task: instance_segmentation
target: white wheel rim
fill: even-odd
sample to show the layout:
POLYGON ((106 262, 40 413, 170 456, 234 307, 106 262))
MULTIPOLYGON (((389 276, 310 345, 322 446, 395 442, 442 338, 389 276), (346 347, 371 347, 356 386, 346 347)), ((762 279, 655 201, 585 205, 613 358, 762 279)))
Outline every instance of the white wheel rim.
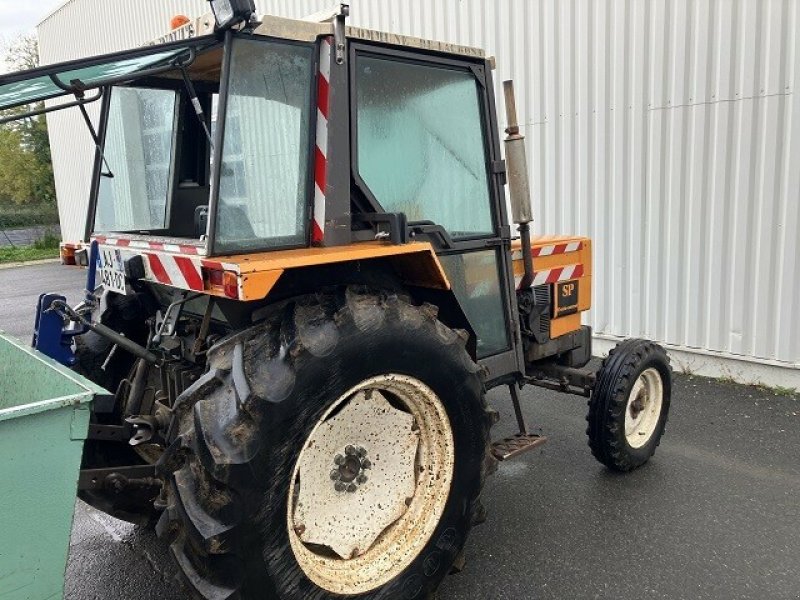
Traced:
POLYGON ((630 392, 625 413, 625 433, 628 444, 633 448, 641 448, 649 442, 657 428, 660 419, 663 403, 663 383, 660 373, 654 368, 649 368, 640 374, 630 392))
POLYGON ((290 484, 287 521, 290 544, 296 560, 308 578, 320 587, 334 594, 357 595, 377 589, 402 573, 427 545, 444 512, 453 478, 455 454, 452 430, 443 403, 427 385, 412 377, 388 374, 366 380, 341 396, 326 412, 312 431, 299 456, 290 484))

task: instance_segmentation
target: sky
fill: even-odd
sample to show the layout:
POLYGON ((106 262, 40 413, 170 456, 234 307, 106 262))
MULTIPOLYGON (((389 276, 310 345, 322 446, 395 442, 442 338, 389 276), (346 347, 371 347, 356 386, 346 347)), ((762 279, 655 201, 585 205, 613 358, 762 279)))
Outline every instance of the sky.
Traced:
MULTIPOLYGON (((0 0, 0 48, 20 35, 33 32, 37 24, 54 9, 63 4, 64 0, 0 0)), ((0 54, 0 72, 4 72, 4 65, 0 54)))

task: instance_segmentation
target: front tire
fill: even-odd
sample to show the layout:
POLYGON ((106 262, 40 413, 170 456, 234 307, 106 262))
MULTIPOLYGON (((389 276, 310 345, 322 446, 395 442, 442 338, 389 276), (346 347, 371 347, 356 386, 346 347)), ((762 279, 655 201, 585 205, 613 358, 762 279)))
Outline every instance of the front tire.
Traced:
POLYGON ((480 509, 479 496, 486 473, 494 464, 488 453, 491 413, 487 411, 478 367, 465 350, 466 335, 450 329, 437 320, 435 306, 417 307, 394 295, 368 293, 350 288, 341 294, 301 299, 288 304, 264 324, 235 335, 210 351, 208 374, 179 399, 180 434, 162 463, 168 474, 169 506, 158 529, 173 540, 171 548, 192 593, 200 599, 224 598, 296 600, 430 598, 459 555, 480 509), (409 436, 420 441, 408 452, 409 436))
POLYGON ((649 340, 633 339, 621 342, 609 353, 597 375, 595 387, 589 401, 588 428, 589 446, 598 461, 615 471, 628 472, 646 463, 654 454, 664 432, 668 417, 671 395, 671 371, 665 349, 649 340))

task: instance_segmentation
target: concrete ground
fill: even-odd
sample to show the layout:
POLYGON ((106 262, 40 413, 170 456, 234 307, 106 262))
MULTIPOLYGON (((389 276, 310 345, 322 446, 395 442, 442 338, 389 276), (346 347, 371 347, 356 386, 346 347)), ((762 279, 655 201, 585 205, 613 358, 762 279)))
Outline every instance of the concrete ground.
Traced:
MULTIPOLYGON (((676 377, 671 416, 666 436, 655 458, 646 467, 626 476, 613 475, 594 461, 585 443, 584 400, 526 387, 522 395, 527 416, 550 436, 550 442, 541 449, 504 464, 486 486, 485 500, 490 520, 471 535, 466 571, 446 579, 439 600, 601 599, 800 600, 800 397, 681 375, 676 377)), ((173 581, 175 572, 165 551, 154 535, 103 515, 79 502, 73 530, 66 588, 66 600, 102 600, 180 599, 173 581)), ((27 339, 30 333, 36 296, 42 291, 63 291, 75 302, 83 285, 83 272, 52 264, 0 271, 0 328, 27 339)), ((489 398, 504 417, 495 430, 496 437, 513 433, 513 412, 504 390, 494 390, 489 398)))

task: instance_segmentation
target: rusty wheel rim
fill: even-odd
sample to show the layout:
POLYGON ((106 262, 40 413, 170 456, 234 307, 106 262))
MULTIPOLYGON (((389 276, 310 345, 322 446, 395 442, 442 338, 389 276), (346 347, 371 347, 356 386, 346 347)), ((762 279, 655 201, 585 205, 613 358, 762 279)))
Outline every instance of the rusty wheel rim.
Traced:
POLYGON ((381 587, 402 573, 427 545, 443 514, 453 480, 455 454, 452 429, 444 406, 432 389, 413 377, 388 374, 366 380, 341 396, 320 419, 306 441, 295 466, 289 492, 287 525, 292 552, 306 576, 318 586, 332 593, 344 595, 362 594, 381 587))

